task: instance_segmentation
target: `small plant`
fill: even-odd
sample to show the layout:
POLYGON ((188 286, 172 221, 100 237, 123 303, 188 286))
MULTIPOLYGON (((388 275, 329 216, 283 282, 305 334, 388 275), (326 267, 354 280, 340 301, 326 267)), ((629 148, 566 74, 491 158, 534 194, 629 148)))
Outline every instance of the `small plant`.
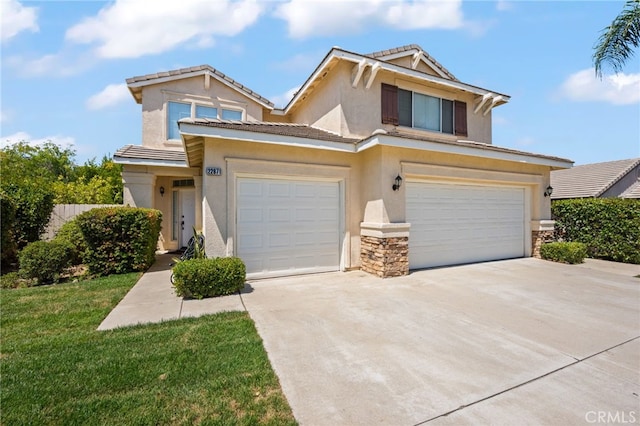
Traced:
POLYGON ((0 276, 0 288, 5 289, 12 289, 19 288, 28 287, 29 281, 21 278, 18 272, 10 272, 0 276))
POLYGON ((227 257, 225 258, 199 259, 192 259, 183 261, 177 264, 174 268, 174 285, 177 295, 183 297, 201 299, 206 297, 210 297, 233 294, 241 290, 244 286, 246 278, 246 268, 242 260, 236 257, 227 257))
POLYGON ((555 242, 551 243, 543 244, 540 249, 540 254, 543 259, 570 264, 574 264, 583 263, 584 259, 587 255, 587 245, 579 242, 555 242))
POLYGON ((38 284, 57 282, 61 273, 71 266, 71 259, 73 248, 69 243, 61 241, 39 241, 28 244, 19 254, 20 274, 23 278, 30 279, 35 279, 38 284))

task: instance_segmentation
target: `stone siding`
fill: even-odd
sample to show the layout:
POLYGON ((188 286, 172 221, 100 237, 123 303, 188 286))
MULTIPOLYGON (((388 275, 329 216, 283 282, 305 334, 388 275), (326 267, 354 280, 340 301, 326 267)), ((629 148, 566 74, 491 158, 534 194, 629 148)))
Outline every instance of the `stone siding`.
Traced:
POLYGON ((540 248, 543 243, 553 242, 555 239, 555 230, 548 230, 538 231, 534 230, 532 233, 532 257, 540 258, 540 248))
POLYGON ((368 236, 361 236, 361 270, 372 274, 382 278, 393 277, 408 275, 409 271, 408 248, 408 237, 395 237, 383 238, 368 236))

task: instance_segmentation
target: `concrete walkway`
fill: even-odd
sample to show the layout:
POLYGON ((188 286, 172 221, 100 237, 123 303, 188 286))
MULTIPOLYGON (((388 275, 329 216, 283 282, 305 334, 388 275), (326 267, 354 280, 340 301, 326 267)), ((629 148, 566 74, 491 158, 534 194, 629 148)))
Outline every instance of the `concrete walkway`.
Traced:
POLYGON ((97 330, 108 330, 121 327, 147 323, 154 323, 186 317, 194 317, 226 311, 245 311, 240 295, 235 295, 199 300, 187 300, 177 296, 170 281, 172 260, 175 255, 171 254, 158 255, 155 262, 152 266, 103 321, 97 330))

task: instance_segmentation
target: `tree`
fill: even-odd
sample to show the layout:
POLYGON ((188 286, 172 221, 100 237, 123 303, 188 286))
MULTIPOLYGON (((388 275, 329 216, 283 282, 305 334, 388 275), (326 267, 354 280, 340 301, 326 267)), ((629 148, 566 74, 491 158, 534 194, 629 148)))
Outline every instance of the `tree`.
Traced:
POLYGON ((616 73, 620 72, 628 59, 633 56, 634 52, 633 48, 637 48, 640 43, 640 0, 628 0, 625 5, 622 11, 613 21, 608 27, 604 29, 598 40, 593 57, 596 75, 602 79, 602 67, 607 62, 616 73))

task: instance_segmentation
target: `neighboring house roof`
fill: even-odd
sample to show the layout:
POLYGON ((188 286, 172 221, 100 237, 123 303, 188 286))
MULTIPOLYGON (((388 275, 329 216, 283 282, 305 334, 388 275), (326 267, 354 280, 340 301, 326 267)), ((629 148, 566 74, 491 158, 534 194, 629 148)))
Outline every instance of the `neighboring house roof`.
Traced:
POLYGON ((177 167, 187 167, 186 155, 183 150, 178 151, 176 150, 156 149, 135 145, 127 145, 115 152, 113 157, 115 163, 122 164, 155 165, 165 165, 177 167))
POLYGON ((638 180, 620 195, 620 198, 627 198, 640 199, 640 180, 638 180))
POLYGON ((583 198, 599 197, 637 166, 640 164, 640 158, 633 159, 621 160, 576 166, 570 169, 553 171, 551 174, 551 185, 553 188, 552 199, 583 198))
POLYGON ((143 86, 181 79, 195 77, 193 76, 207 75, 214 78, 254 100, 265 107, 273 109, 274 105, 271 101, 231 78, 209 65, 203 65, 150 74, 129 78, 126 81, 130 91, 139 104, 142 98, 141 91, 143 86))
POLYGON ((455 81, 459 81, 456 77, 418 45, 416 44, 411 44, 409 45, 403 46, 371 53, 364 55, 370 57, 387 61, 395 58, 413 55, 414 60, 422 60, 430 66, 443 77, 448 78, 455 81))

